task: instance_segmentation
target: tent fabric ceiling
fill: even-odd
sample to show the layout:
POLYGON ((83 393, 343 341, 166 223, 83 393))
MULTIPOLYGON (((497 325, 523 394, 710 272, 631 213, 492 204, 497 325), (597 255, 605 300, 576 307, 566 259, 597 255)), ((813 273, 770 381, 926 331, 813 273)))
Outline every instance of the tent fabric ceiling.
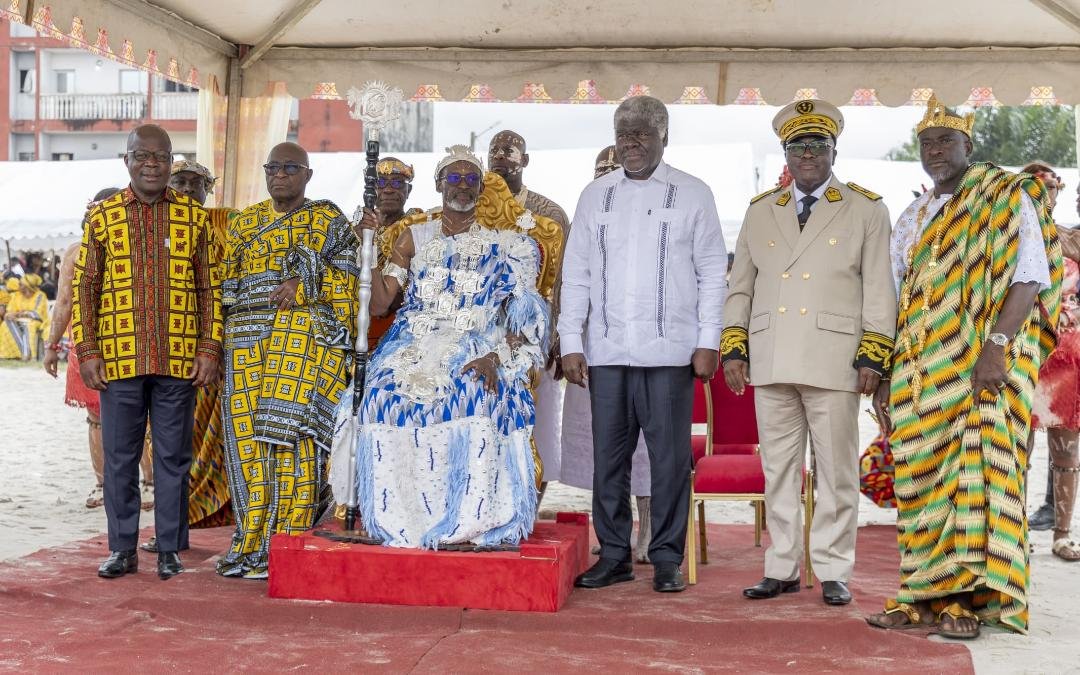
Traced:
MULTIPOLYGON (((686 0, 679 4, 635 0, 457 0, 411 0, 407 3, 358 3, 353 0, 213 0, 37 0, 32 18, 79 44, 182 81, 223 82, 238 45, 258 45, 275 34, 274 46, 244 72, 244 96, 260 95, 271 82, 284 81, 293 96, 340 93, 369 79, 381 79, 430 98, 545 99, 580 99, 579 82, 594 81, 598 99, 619 99, 638 84, 669 102, 685 98, 686 87, 698 88, 710 102, 729 103, 745 100, 745 90, 758 90, 756 102, 785 103, 807 88, 837 102, 848 102, 857 90, 874 90, 877 100, 891 106, 910 101, 914 90, 932 89, 949 104, 964 103, 974 90, 992 90, 993 98, 1008 105, 1028 102, 1035 87, 1065 103, 1080 103, 1080 0, 819 0, 686 0), (282 21, 302 4, 314 7, 282 29, 282 21)), ((0 0, 10 17, 24 14, 28 0, 0 0)))

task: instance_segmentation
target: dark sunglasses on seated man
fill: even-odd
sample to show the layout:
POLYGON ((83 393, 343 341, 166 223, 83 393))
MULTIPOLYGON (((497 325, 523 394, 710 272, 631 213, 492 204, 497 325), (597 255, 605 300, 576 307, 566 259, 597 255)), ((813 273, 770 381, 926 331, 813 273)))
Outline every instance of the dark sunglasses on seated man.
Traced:
POLYGON ((287 162, 283 163, 273 162, 262 165, 267 176, 272 176, 277 175, 279 171, 284 170, 285 174, 289 176, 293 176, 297 174, 303 169, 310 168, 306 165, 295 162, 287 162))
POLYGON ((376 182, 378 188, 382 189, 388 186, 388 185, 394 189, 400 190, 405 186, 406 182, 404 179, 379 177, 376 182))
POLYGON ((446 182, 451 185, 457 185, 464 181, 468 187, 475 187, 480 183, 481 177, 478 173, 472 172, 464 174, 455 172, 450 172, 445 177, 446 182))
POLYGON ((819 140, 805 141, 800 141, 788 143, 785 147, 787 154, 798 157, 804 155, 808 148, 813 156, 820 156, 825 155, 832 146, 832 142, 824 139, 819 140))

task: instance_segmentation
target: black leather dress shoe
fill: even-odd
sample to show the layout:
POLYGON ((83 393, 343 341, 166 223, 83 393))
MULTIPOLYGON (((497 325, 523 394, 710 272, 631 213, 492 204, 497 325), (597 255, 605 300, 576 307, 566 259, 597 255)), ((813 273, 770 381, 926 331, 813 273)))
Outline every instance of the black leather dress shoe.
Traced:
POLYGON ((113 551, 110 555, 100 566, 98 572, 98 576, 104 578, 117 578, 130 573, 136 573, 138 566, 138 559, 136 551, 113 551))
POLYGON ((158 565, 158 575, 160 579, 165 580, 185 571, 177 552, 159 552, 158 565))
POLYGON ((661 562, 654 565, 654 574, 653 585, 654 591, 661 592, 682 592, 686 587, 681 570, 679 565, 673 562, 661 562))
POLYGON ((634 580, 633 567, 631 561, 623 561, 607 558, 601 558, 591 568, 576 578, 574 583, 575 587, 590 588, 602 588, 616 583, 634 580))
POLYGON ((822 581, 822 592, 825 603, 831 605, 845 605, 850 603, 852 599, 851 594, 845 582, 839 581, 822 581))
POLYGON ((765 577, 755 585, 744 589, 743 592, 744 597, 751 599, 768 599, 777 597, 780 593, 792 593, 799 592, 800 588, 800 581, 798 578, 788 581, 765 577))

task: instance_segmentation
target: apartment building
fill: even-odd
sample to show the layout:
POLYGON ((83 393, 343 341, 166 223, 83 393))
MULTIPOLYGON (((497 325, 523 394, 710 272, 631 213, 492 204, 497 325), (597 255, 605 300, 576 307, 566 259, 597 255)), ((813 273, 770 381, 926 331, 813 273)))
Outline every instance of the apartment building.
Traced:
MULTIPOLYGON (((32 27, 0 20, 0 161, 67 160, 102 159, 123 155, 128 131, 138 124, 152 122, 168 130, 176 153, 195 156, 198 91, 79 49, 73 49, 62 41, 39 35, 32 27)), ((315 152, 363 151, 362 125, 350 118, 345 101, 294 100, 288 138, 315 152)))

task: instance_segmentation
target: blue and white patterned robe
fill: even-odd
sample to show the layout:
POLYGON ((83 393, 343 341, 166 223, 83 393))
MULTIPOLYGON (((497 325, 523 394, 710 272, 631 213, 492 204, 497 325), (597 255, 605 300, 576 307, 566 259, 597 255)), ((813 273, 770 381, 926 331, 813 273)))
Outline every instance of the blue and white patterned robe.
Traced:
POLYGON ((478 545, 515 544, 532 530, 536 506, 535 471, 530 440, 534 422, 534 400, 528 388, 530 368, 542 366, 549 309, 535 288, 540 256, 535 242, 522 232, 475 227, 451 238, 441 235, 441 221, 433 220, 410 227, 415 247, 404 303, 369 363, 357 444, 357 490, 362 522, 370 534, 395 547, 425 547, 470 542, 478 545), (481 382, 461 372, 465 364, 491 352, 501 352, 497 395, 486 393, 481 382), (526 342, 511 355, 505 344, 508 333, 523 337, 526 342))

